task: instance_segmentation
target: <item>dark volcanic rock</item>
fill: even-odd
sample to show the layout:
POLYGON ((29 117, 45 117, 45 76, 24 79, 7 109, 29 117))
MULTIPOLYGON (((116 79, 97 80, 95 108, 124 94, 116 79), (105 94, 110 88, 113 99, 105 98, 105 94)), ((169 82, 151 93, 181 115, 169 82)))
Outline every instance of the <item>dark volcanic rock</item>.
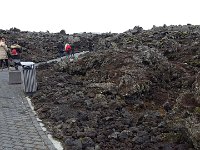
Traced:
MULTIPOLYGON (((198 133, 199 127, 200 108, 199 95, 199 82, 200 26, 187 25, 185 26, 171 26, 155 27, 150 30, 143 30, 138 27, 120 34, 109 33, 101 34, 93 34, 89 33, 66 35, 72 41, 82 50, 88 50, 88 42, 93 42, 93 51, 85 54, 75 62, 68 63, 64 62, 49 65, 39 66, 37 74, 39 89, 37 93, 33 95, 32 100, 39 115, 49 127, 55 137, 61 140, 65 149, 122 149, 126 150, 137 149, 199 149, 200 138, 198 133)), ((46 36, 61 36, 58 34, 52 34, 46 35, 42 33, 46 36)))

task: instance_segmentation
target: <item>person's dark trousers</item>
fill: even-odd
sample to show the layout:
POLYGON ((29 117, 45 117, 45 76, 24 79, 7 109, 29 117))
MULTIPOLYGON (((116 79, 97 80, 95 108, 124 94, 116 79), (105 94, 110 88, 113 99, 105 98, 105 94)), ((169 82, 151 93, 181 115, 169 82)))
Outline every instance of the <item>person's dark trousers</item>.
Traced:
POLYGON ((64 52, 62 51, 63 52, 59 52, 59 56, 62 61, 62 57, 65 56, 64 52))
POLYGON ((74 57, 75 52, 76 51, 72 50, 71 55, 71 57, 74 57))
POLYGON ((59 56, 62 57, 64 56, 64 52, 59 52, 59 56))
POLYGON ((0 60, 0 65, 2 69, 4 65, 3 66, 4 61, 5 61, 6 68, 7 67, 9 67, 8 63, 8 59, 6 59, 2 60, 0 60))

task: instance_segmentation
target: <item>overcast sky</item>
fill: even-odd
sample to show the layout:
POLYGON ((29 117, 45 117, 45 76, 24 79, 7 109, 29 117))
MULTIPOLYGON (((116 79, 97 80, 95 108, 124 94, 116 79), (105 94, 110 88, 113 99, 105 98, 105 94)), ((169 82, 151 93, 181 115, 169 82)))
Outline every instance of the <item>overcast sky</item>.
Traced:
POLYGON ((150 29, 153 25, 160 26, 164 24, 169 25, 184 25, 188 23, 195 25, 200 25, 200 1, 198 0, 2 0, 0 3, 1 8, 0 9, 1 16, 0 29, 10 29, 11 27, 15 27, 23 31, 34 31, 38 32, 41 31, 46 32, 47 30, 52 33, 58 32, 63 29, 68 33, 89 32, 115 32, 120 33, 132 28, 135 26, 140 26, 146 29, 150 29))

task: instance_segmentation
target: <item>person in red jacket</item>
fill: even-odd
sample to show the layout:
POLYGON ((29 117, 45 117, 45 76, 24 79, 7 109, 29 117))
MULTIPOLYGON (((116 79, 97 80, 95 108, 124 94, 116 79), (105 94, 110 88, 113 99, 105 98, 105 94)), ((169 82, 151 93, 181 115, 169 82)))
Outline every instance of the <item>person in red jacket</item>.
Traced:
POLYGON ((20 61, 21 57, 22 49, 20 45, 16 44, 12 44, 14 45, 11 45, 11 49, 10 53, 12 61, 14 64, 15 69, 18 70, 18 66, 22 65, 21 64, 21 59, 20 61))
POLYGON ((72 48, 71 48, 70 44, 66 43, 68 44, 65 44, 66 58, 69 62, 70 61, 70 57, 72 48))

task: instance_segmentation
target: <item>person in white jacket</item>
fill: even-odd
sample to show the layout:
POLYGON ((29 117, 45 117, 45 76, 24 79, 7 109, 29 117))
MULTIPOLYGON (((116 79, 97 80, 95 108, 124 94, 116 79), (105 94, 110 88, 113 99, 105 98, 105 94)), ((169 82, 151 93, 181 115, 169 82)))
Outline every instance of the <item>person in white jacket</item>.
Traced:
POLYGON ((0 37, 0 66, 3 70, 3 65, 5 60, 6 67, 9 69, 8 59, 8 55, 7 52, 8 54, 8 49, 6 44, 5 43, 5 39, 2 37, 0 37))

